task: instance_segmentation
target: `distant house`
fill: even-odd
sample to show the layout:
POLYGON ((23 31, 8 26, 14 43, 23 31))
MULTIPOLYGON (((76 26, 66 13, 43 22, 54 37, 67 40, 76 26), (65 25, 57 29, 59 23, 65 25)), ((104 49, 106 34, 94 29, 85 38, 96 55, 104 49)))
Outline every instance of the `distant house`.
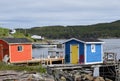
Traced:
POLYGON ((64 45, 65 60, 66 63, 77 64, 89 64, 102 63, 103 61, 103 44, 102 46, 103 42, 102 41, 95 39, 79 39, 81 40, 74 38, 70 38, 72 39, 69 39, 63 43, 64 45))
POLYGON ((31 38, 40 40, 43 39, 44 39, 44 37, 37 35, 32 35, 31 38))
POLYGON ((11 30, 9 31, 11 35, 12 34, 16 33, 16 30, 11 30))
POLYGON ((4 59, 7 57, 8 57, 7 60, 9 57, 9 62, 12 63, 25 61, 33 59, 32 58, 32 46, 31 41, 27 40, 29 39, 23 38, 1 38, 0 41, 0 61, 6 60, 4 59))

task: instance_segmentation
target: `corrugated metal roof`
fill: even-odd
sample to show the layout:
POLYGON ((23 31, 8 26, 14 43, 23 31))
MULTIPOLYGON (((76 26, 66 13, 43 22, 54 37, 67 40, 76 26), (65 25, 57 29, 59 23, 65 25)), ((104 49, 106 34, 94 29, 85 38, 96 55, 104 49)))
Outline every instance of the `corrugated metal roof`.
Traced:
POLYGON ((26 38, 1 38, 0 40, 3 40, 7 42, 8 43, 31 43, 31 41, 26 38))

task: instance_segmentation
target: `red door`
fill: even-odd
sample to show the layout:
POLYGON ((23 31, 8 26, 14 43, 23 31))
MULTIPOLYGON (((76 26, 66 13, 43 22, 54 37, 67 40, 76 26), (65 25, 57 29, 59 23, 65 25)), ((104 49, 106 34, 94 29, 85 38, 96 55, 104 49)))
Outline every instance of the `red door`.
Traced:
POLYGON ((0 61, 2 61, 3 57, 3 46, 4 45, 0 44, 0 61))

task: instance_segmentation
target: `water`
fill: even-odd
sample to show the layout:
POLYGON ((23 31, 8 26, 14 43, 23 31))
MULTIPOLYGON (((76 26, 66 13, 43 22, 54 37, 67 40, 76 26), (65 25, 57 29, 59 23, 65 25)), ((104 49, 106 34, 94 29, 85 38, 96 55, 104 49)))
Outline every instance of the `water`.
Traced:
POLYGON ((63 49, 59 48, 34 48, 32 52, 34 58, 47 58, 48 56, 48 51, 63 51, 63 49))
MULTIPOLYGON (((120 39, 99 39, 105 42, 103 45, 104 52, 114 52, 114 53, 117 53, 117 59, 120 59, 120 39)), ((35 57, 35 58, 42 58, 42 57, 47 58, 48 55, 48 50, 61 50, 61 49, 58 48, 35 48, 33 49, 33 57, 35 57)), ((57 40, 57 41, 59 41, 57 40)), ((61 41, 61 40, 60 40, 61 41)), ((63 49, 62 50, 63 50, 63 49)))
POLYGON ((120 39, 100 39, 106 43, 103 44, 103 48, 104 52, 113 52, 117 54, 117 59, 120 59, 120 39))
POLYGON ((33 57, 37 58, 46 57, 47 57, 48 52, 48 48, 34 48, 32 51, 33 57))

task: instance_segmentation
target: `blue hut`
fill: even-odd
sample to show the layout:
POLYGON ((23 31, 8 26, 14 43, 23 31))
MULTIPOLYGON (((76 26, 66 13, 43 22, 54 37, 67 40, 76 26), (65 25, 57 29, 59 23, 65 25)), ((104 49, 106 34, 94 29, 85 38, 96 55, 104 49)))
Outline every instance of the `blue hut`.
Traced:
POLYGON ((65 60, 65 63, 77 64, 81 63, 79 64, 89 64, 102 63, 103 61, 103 44, 102 46, 103 42, 102 41, 95 39, 80 39, 72 38, 68 40, 63 43, 64 45, 65 60))

